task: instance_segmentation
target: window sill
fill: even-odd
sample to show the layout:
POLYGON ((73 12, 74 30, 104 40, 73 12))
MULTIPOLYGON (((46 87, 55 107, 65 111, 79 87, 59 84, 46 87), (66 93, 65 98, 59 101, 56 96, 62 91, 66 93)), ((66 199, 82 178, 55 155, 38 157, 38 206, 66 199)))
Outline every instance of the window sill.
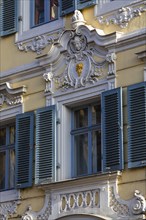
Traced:
POLYGON ((13 201, 16 200, 20 199, 20 194, 19 190, 10 190, 6 191, 0 192, 0 203, 3 202, 13 201))

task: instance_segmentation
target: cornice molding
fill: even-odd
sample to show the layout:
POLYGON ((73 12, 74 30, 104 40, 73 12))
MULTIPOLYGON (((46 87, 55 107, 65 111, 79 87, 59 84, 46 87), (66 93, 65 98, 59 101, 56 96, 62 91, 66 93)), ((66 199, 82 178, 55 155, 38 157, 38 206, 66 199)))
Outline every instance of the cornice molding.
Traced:
POLYGON ((9 84, 11 83, 5 82, 7 83, 0 84, 0 107, 2 107, 5 102, 8 106, 12 106, 16 105, 24 103, 23 102, 23 97, 22 97, 25 92, 26 94, 26 87, 24 86, 19 87, 15 88, 14 88, 9 84))

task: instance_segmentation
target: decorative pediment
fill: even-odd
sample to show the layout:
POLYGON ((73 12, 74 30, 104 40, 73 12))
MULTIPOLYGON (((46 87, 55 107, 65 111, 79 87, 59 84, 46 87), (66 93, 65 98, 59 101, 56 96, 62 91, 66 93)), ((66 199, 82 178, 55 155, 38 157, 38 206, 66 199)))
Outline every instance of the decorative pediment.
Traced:
POLYGON ((96 29, 89 25, 87 25, 80 11, 76 10, 72 18, 72 30, 67 30, 62 33, 57 41, 53 43, 49 53, 38 58, 38 61, 41 66, 46 69, 46 70, 43 76, 46 84, 45 92, 49 92, 53 93, 57 90, 62 90, 75 89, 91 85, 98 82, 100 80, 106 79, 109 77, 115 77, 116 73, 116 55, 112 49, 108 50, 108 47, 115 44, 119 36, 121 36, 121 33, 116 33, 105 35, 102 30, 96 29))
POLYGON ((4 104, 4 103, 9 106, 20 104, 23 102, 22 96, 25 92, 26 94, 26 87, 24 86, 16 88, 14 88, 9 84, 11 83, 5 82, 7 83, 0 84, 0 106, 1 108, 4 104))

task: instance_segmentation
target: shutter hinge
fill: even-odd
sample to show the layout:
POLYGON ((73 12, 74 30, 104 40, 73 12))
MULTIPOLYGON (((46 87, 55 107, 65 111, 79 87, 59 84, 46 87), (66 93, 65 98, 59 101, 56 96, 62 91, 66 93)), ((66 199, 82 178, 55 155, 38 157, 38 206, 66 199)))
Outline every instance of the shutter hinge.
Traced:
POLYGON ((58 118, 56 121, 57 124, 61 124, 61 120, 58 118))
POLYGON ((19 22, 23 20, 23 17, 22 16, 18 16, 18 20, 19 22))

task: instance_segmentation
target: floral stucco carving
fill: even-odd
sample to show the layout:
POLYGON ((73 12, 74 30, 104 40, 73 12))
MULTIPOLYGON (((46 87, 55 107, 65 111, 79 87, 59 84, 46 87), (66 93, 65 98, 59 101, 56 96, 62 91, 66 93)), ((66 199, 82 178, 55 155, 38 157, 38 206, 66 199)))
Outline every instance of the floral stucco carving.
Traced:
POLYGON ((13 201, 11 202, 5 202, 0 204, 0 219, 5 220, 7 220, 8 216, 12 216, 13 214, 17 213, 17 206, 21 203, 18 201, 13 201))
MULTIPOLYGON (((102 16, 98 17, 98 20, 100 24, 104 24, 108 25, 112 24, 120 26, 122 28, 126 28, 129 24, 130 21, 139 16, 144 12, 146 12, 146 6, 141 7, 137 8, 127 7, 123 7, 118 10, 117 13, 108 17, 104 17, 102 16)), ((145 5, 146 3, 146 2, 142 3, 145 5)))
POLYGON ((17 45, 17 46, 20 51, 24 51, 27 52, 29 51, 36 52, 39 56, 45 48, 49 45, 54 43, 54 42, 58 40, 58 37, 52 36, 53 37, 49 37, 45 35, 41 35, 37 36, 30 41, 28 42, 19 42, 17 45))

